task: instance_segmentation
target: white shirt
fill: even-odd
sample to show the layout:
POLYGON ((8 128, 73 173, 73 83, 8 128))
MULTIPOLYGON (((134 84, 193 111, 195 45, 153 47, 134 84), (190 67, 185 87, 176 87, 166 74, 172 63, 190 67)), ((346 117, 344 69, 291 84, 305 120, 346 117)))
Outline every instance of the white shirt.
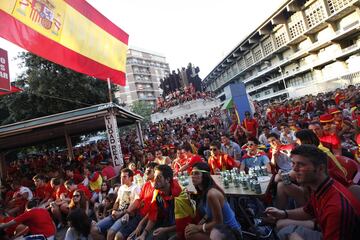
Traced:
POLYGON ((259 140, 261 144, 265 145, 269 144, 266 135, 265 137, 265 133, 263 133, 259 136, 259 140))
POLYGON ((284 144, 291 144, 296 141, 296 137, 294 131, 290 131, 290 133, 289 134, 285 134, 283 131, 280 136, 280 141, 284 144), (291 140, 293 141, 291 142, 289 141, 288 138, 291 140))
POLYGON ((140 190, 141 190, 138 186, 138 185, 133 182, 132 183, 130 186, 124 185, 126 184, 121 185, 118 191, 116 200, 119 204, 119 209, 122 210, 127 208, 135 199, 139 198, 140 190))
POLYGON ((22 194, 28 193, 27 201, 28 199, 28 201, 32 200, 33 196, 33 194, 31 190, 27 187, 21 186, 19 190, 19 193, 22 194))

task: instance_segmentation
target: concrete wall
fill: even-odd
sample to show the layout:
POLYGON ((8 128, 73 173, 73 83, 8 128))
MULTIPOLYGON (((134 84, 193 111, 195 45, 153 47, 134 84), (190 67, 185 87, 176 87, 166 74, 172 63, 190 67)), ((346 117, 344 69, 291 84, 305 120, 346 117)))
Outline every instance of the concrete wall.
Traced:
POLYGON ((154 122, 158 122, 166 118, 167 119, 175 119, 175 118, 196 113, 199 116, 205 115, 209 113, 213 107, 219 107, 221 103, 219 99, 213 100, 208 100, 198 99, 196 100, 190 101, 180 105, 173 107, 169 108, 166 112, 161 112, 155 113, 151 115, 151 121, 154 122))

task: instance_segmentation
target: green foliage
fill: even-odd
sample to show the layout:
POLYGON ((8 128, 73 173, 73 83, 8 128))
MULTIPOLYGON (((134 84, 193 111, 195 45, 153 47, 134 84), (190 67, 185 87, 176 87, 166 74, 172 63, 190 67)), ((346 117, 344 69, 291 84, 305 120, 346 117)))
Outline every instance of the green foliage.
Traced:
POLYGON ((149 102, 143 101, 135 101, 137 102, 133 102, 133 103, 131 106, 131 111, 143 117, 144 119, 142 125, 144 126, 151 121, 152 106, 149 102))
MULTIPOLYGON (((25 69, 24 73, 16 79, 15 85, 23 89, 23 92, 0 97, 0 125, 12 123, 26 120, 85 107, 97 104, 104 103, 109 101, 107 83, 80 73, 78 73, 43 59, 30 53, 22 53, 18 56, 22 61, 20 67, 25 69)), ((111 89, 115 90, 114 85, 111 89)), ((114 93, 112 93, 114 99, 114 93)))

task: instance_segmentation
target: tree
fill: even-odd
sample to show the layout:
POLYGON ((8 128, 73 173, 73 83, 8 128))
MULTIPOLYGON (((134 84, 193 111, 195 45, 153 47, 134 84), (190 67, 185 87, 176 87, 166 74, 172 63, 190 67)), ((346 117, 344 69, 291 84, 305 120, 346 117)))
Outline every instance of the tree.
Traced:
POLYGON ((153 108, 151 104, 145 101, 134 101, 131 107, 131 111, 143 117, 144 118, 143 122, 143 126, 147 125, 151 120, 151 118, 152 108, 153 108))
MULTIPOLYGON (((24 89, 23 92, 6 96, 0 98, 0 124, 2 125, 39 117, 67 111, 107 102, 109 101, 107 83, 80 73, 75 72, 30 53, 22 53, 18 56, 22 61, 21 67, 25 69, 24 73, 19 76, 15 81, 15 85, 24 89)), ((112 93, 114 99, 115 99, 113 91, 112 93)), ((113 90, 116 88, 112 87, 113 90)))

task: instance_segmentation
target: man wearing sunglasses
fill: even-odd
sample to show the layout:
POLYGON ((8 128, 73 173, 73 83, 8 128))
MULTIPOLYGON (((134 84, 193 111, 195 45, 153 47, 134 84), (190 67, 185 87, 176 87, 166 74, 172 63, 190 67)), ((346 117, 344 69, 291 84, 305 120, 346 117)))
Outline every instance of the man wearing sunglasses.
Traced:
POLYGON ((235 167, 239 167, 240 163, 235 161, 233 158, 226 154, 220 151, 221 147, 221 143, 217 141, 213 141, 210 145, 210 149, 211 155, 208 160, 208 163, 210 167, 210 170, 211 174, 218 174, 222 171, 226 170, 230 170, 235 167))

